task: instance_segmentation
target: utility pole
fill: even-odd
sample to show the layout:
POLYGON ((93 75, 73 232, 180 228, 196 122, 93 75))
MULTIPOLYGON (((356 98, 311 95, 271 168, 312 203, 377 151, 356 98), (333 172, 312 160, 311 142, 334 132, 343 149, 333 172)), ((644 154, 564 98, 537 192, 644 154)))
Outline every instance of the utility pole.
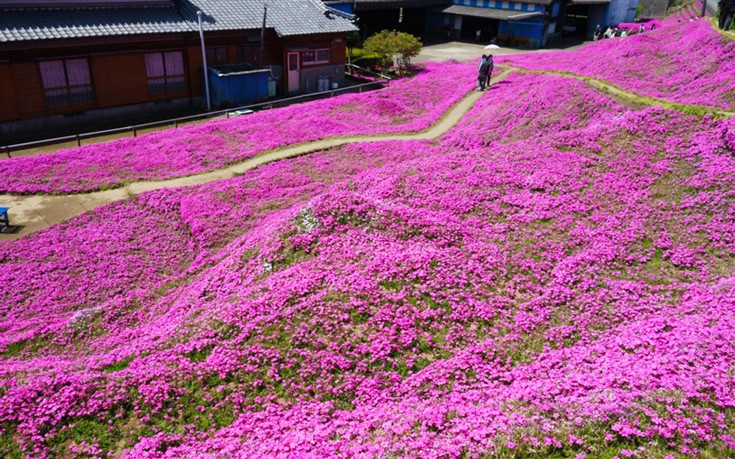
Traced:
POLYGON ((199 31, 203 62, 203 66, 204 80, 206 101, 207 111, 211 111, 211 104, 209 87, 208 82, 208 73, 207 66, 206 51, 203 31, 202 18, 203 14, 201 10, 197 11, 199 31))
POLYGON ((701 17, 705 17, 706 11, 707 0, 702 0, 702 4, 701 17))
POLYGON ((267 3, 264 3, 263 8, 263 19, 262 24, 260 42, 261 40, 260 47, 259 63, 262 68, 263 63, 263 59, 265 44, 265 34, 267 14, 267 3))

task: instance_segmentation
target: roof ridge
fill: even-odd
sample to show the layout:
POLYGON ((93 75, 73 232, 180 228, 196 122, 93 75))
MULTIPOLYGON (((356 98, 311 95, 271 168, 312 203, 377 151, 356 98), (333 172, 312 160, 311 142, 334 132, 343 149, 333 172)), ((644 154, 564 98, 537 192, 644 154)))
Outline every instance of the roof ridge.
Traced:
POLYGON ((309 1, 323 11, 325 11, 327 7, 324 4, 321 0, 307 0, 309 1))
MULTIPOLYGON (((170 0, 176 7, 98 8, 83 8, 68 10, 69 14, 60 14, 55 10, 20 10, 0 14, 0 43, 11 41, 48 40, 63 38, 71 38, 171 33, 188 33, 198 31, 196 12, 200 9, 204 14, 203 28, 205 32, 218 31, 261 30, 264 0, 170 0)), ((351 16, 327 6, 317 0, 268 0, 267 28, 275 31, 278 36, 345 33, 357 29, 351 16)))
POLYGON ((310 2, 324 13, 328 18, 330 14, 352 21, 354 20, 356 16, 339 10, 335 8, 331 7, 327 5, 321 0, 307 0, 310 2))
POLYGON ((325 8, 328 12, 349 20, 354 21, 356 17, 356 15, 347 13, 345 12, 332 7, 325 4, 323 4, 325 8))
POLYGON ((102 5, 61 5, 51 6, 47 5, 43 6, 0 6, 0 11, 15 12, 47 12, 70 11, 88 11, 111 10, 149 10, 153 9, 158 10, 178 10, 177 5, 119 5, 106 4, 102 5))
POLYGON ((0 10, 5 11, 36 11, 83 10, 116 9, 145 9, 176 8, 177 4, 176 0, 123 0, 118 1, 108 0, 67 0, 66 2, 57 0, 37 0, 33 1, 25 0, 0 0, 0 10))

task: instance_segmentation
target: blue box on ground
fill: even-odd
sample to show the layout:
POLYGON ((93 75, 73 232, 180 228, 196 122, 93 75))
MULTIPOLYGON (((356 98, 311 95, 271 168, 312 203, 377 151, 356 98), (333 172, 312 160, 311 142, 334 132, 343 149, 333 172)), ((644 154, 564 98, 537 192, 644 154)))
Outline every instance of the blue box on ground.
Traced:
POLYGON ((240 106, 258 102, 268 98, 268 82, 270 74, 270 69, 257 68, 249 64, 238 64, 208 67, 210 94, 212 105, 217 108, 224 108, 240 106))

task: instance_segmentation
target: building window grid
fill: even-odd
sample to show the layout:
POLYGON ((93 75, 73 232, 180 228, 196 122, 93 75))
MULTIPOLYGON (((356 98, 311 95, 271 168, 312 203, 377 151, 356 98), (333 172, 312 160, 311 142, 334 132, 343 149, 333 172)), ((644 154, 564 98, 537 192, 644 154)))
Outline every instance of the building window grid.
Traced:
POLYGON ((149 94, 154 95, 175 94, 179 94, 185 91, 185 73, 183 61, 183 52, 179 51, 167 51, 163 52, 146 53, 145 58, 146 70, 149 94))
POLYGON ((307 50, 302 52, 302 64, 306 66, 310 65, 321 64, 330 62, 330 48, 319 48, 317 49, 313 49, 307 50))
POLYGON ((56 107, 84 105, 94 102, 93 88, 87 58, 74 58, 70 59, 50 60, 38 62, 43 85, 46 104, 51 107, 56 107))

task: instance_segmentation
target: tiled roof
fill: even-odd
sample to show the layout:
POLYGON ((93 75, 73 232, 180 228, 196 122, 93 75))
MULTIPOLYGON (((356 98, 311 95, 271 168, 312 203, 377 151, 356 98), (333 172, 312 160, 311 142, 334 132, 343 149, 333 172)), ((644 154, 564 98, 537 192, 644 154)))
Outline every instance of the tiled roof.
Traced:
POLYGON ((451 0, 324 0, 325 4, 330 5, 347 4, 351 5, 356 12, 368 10, 388 9, 407 8, 418 8, 436 6, 442 6, 451 4, 451 0))
MULTIPOLYGON (((163 8, 150 7, 82 8, 45 8, 0 10, 0 42, 149 34, 193 32, 198 31, 196 11, 200 9, 203 13, 203 26, 205 30, 241 30, 262 28, 263 0, 177 0, 177 7, 163 8)), ((326 6, 318 0, 270 0, 268 4, 267 27, 272 28, 281 36, 344 32, 356 30, 349 17, 326 6)))
POLYGON ((204 30, 226 30, 257 29, 261 28, 263 15, 263 5, 267 3, 267 17, 266 24, 268 28, 273 28, 279 36, 287 36, 324 33, 346 32, 357 29, 346 16, 327 7, 319 0, 272 0, 265 2, 261 0, 189 0, 182 3, 182 10, 190 17, 196 18, 196 11, 201 10, 204 14, 204 30))
POLYGON ((176 8, 78 8, 76 9, 45 9, 0 11, 0 42, 52 39, 142 34, 152 34, 191 31, 191 26, 178 12, 176 8))

